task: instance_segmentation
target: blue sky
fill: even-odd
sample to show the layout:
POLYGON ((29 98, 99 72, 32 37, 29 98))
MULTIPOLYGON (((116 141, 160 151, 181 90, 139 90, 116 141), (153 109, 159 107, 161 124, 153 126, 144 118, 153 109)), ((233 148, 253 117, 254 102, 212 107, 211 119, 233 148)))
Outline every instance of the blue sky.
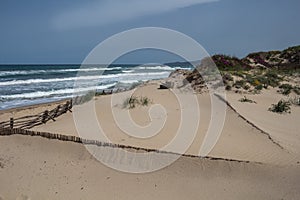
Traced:
MULTIPOLYGON (((283 49, 287 47, 300 44, 300 28, 299 24, 300 14, 300 0, 150 0, 62 0, 58 1, 34 0, 2 0, 0 4, 0 64, 16 63, 18 64, 81 63, 91 50, 102 41, 114 34, 133 28, 144 27, 162 27, 177 30, 191 37, 197 41, 211 54, 220 53, 242 57, 253 51, 283 49)), ((165 62, 175 61, 179 58, 170 54, 155 51, 133 53, 120 59, 120 62, 128 63, 165 62)))

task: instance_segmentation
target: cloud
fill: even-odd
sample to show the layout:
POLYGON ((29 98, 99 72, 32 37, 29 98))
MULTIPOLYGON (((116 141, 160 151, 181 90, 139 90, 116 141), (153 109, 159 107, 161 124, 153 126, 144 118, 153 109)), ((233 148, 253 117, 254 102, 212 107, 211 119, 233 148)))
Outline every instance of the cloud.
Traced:
POLYGON ((55 28, 62 30, 82 28, 85 27, 100 26, 118 22, 120 22, 140 17, 153 15, 178 9, 198 4, 219 1, 217 0, 97 0, 87 5, 78 7, 67 10, 54 17, 52 22, 55 28))

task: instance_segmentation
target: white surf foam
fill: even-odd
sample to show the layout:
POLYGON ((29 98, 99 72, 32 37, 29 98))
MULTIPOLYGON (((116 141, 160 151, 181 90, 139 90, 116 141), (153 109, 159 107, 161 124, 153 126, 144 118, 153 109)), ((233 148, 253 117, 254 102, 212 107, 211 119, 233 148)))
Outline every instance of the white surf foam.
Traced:
POLYGON ((134 77, 134 76, 138 77, 153 76, 157 76, 168 75, 168 72, 154 72, 152 73, 138 73, 118 74, 112 74, 96 76, 89 76, 73 77, 63 78, 43 79, 37 79, 17 80, 3 82, 0 82, 0 86, 18 85, 31 84, 45 83, 54 82, 74 81, 89 80, 95 80, 100 79, 98 80, 104 79, 124 77, 134 77))
POLYGON ((36 98, 47 97, 55 95, 70 94, 79 94, 79 93, 91 91, 96 90, 101 90, 109 88, 114 86, 117 84, 113 83, 115 84, 111 84, 105 85, 92 87, 82 88, 75 88, 65 89, 46 91, 40 91, 27 93, 10 95, 4 95, 0 96, 1 99, 32 99, 36 98))

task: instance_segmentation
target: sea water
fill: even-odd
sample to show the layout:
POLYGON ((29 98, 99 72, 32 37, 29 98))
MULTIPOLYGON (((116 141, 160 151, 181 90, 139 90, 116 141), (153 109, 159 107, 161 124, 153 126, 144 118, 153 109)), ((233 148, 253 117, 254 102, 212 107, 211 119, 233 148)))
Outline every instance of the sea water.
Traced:
POLYGON ((178 68, 191 69, 191 66, 182 66, 150 65, 90 65, 86 66, 74 65, 0 65, 0 110, 35 104, 55 101, 64 99, 71 98, 75 95, 74 90, 74 83, 80 81, 80 85, 76 85, 76 91, 99 91, 107 89, 128 88, 133 84, 143 81, 165 78, 168 77, 171 72, 178 68))

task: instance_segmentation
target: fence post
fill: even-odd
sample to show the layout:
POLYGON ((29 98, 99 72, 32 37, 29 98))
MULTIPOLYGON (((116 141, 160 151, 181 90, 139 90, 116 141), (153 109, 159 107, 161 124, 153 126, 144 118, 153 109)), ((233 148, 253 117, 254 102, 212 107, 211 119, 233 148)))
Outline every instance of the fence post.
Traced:
POLYGON ((13 129, 14 123, 14 119, 12 118, 10 118, 10 128, 13 129))
POLYGON ((68 110, 66 111, 72 112, 72 103, 73 105, 72 98, 71 100, 66 103, 68 103, 66 109, 68 110))
POLYGON ((43 117, 42 122, 45 123, 47 122, 47 119, 49 114, 48 110, 46 110, 43 115, 43 117))
POLYGON ((73 105, 73 99, 71 99, 70 102, 69 109, 72 109, 73 105))
POLYGON ((64 110, 63 113, 67 113, 69 106, 69 102, 68 100, 64 106, 64 110))
POLYGON ((61 106, 59 105, 58 105, 55 111, 54 117, 55 119, 58 115, 58 111, 59 112, 61 106))

